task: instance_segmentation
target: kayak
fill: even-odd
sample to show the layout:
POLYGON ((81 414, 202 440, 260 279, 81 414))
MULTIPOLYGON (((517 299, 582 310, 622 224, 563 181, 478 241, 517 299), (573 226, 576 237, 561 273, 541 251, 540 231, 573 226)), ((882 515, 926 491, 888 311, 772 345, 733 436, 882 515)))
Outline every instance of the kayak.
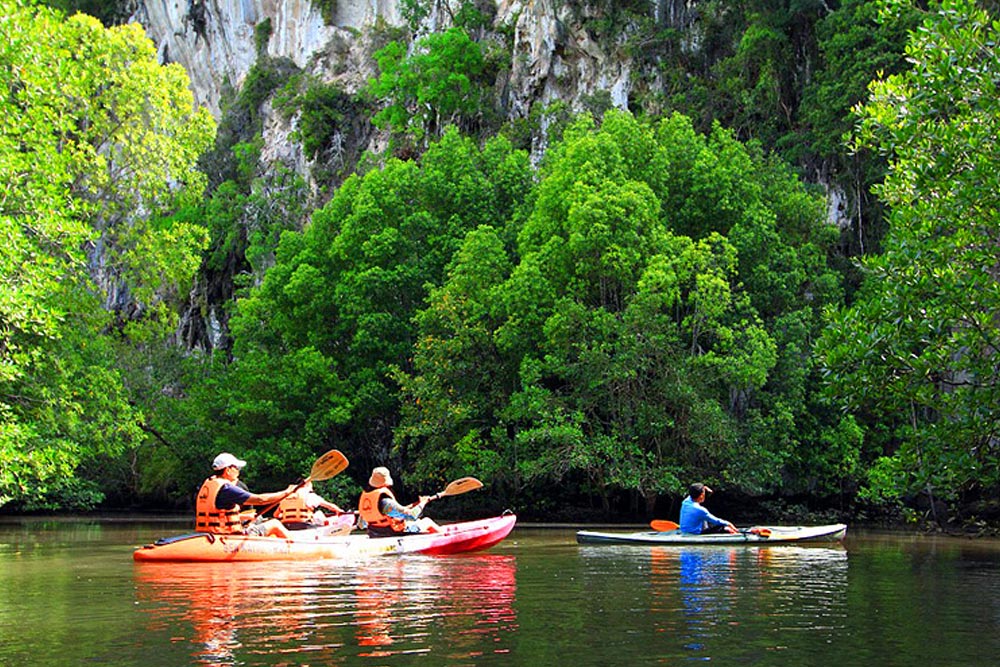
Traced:
POLYGON ((762 526, 751 529, 744 529, 735 534, 692 534, 684 533, 679 530, 623 533, 592 531, 578 531, 576 535, 579 544, 627 544, 665 546, 714 545, 767 545, 796 544, 804 542, 833 542, 842 540, 846 536, 847 525, 842 523, 818 526, 762 526))
POLYGON ((328 526, 292 531, 289 538, 235 534, 194 533, 165 538, 135 549, 133 559, 140 562, 217 562, 337 559, 415 553, 437 555, 461 553, 488 549, 501 541, 513 530, 517 515, 506 513, 498 517, 443 525, 439 532, 406 534, 388 537, 371 538, 366 534, 345 534, 342 527, 328 526))

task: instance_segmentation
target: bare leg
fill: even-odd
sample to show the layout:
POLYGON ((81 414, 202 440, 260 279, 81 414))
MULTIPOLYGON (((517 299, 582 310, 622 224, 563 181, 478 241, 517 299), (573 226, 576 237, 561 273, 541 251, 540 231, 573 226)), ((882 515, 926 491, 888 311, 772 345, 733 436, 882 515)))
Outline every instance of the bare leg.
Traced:
POLYGON ((263 529, 265 535, 288 539, 289 535, 284 525, 278 519, 270 519, 264 523, 263 529))

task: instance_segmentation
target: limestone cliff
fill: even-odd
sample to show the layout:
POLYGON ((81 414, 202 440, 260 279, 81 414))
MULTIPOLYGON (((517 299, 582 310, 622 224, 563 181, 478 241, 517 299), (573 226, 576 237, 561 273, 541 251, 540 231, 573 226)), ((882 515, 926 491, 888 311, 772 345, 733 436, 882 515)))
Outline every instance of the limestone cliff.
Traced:
MULTIPOLYGON (((301 71, 353 95, 377 72, 372 55, 389 32, 407 27, 400 0, 139 0, 133 20, 144 25, 163 62, 179 62, 188 72, 195 98, 221 120, 227 91, 239 90, 261 56, 290 62, 301 71), (257 27, 266 25, 265 40, 257 27)), ((478 0, 493 24, 485 29, 493 39, 505 34, 512 61, 496 84, 499 112, 508 119, 526 117, 534 102, 564 101, 574 110, 582 109, 581 100, 602 91, 613 105, 627 109, 632 80, 631 62, 619 52, 608 53, 617 40, 599 45, 583 25, 611 7, 608 0, 595 0, 594 5, 556 0, 478 0)), ((232 263, 225 273, 205 275, 183 319, 180 334, 186 345, 212 348, 224 343, 226 323, 220 304, 232 298, 232 275, 241 270, 232 263)), ((292 139, 296 121, 275 113, 266 100, 260 109, 263 144, 261 156, 264 170, 279 163, 311 179, 310 162, 299 143, 292 139)), ((430 3, 430 11, 417 28, 417 35, 447 28, 454 8, 444 0, 430 3)), ((381 149, 384 137, 367 131, 338 136, 338 144, 356 144, 343 149, 356 155, 365 148, 381 149)), ((658 1, 647 8, 666 20, 689 21, 691 2, 658 1)), ((533 141, 537 151, 544 151, 544 135, 533 141)))
MULTIPOLYGON (((402 25, 399 0, 341 0, 335 3, 328 22, 314 0, 141 0, 134 19, 142 23, 157 46, 163 61, 180 63, 189 73, 197 100, 218 115, 221 92, 228 85, 239 86, 257 58, 254 27, 270 19, 272 35, 266 49, 270 56, 290 58, 298 67, 335 78, 356 89, 373 73, 373 64, 359 57, 366 52, 364 41, 377 25, 402 25)), ((601 90, 609 92, 616 106, 626 107, 631 82, 630 62, 618 53, 609 53, 583 30, 581 22, 600 10, 564 0, 495 0, 494 26, 512 26, 514 34, 508 113, 512 116, 523 115, 534 100, 572 99, 601 90)), ((694 3, 660 0, 649 7, 662 22, 689 27, 694 3)), ((423 29, 435 29, 447 23, 448 12, 440 5, 425 21, 423 29)))
MULTIPOLYGON (((701 60, 704 71, 711 71, 711 61, 704 58, 706 23, 717 29, 725 25, 733 4, 679 0, 473 0, 487 21, 475 39, 502 44, 504 63, 492 86, 501 120, 526 119, 535 103, 564 102, 572 112, 609 105, 638 112, 660 113, 672 108, 668 95, 687 95, 688 79, 677 75, 673 81, 662 81, 665 58, 701 60), (642 42, 630 41, 636 34, 670 42, 670 49, 644 54, 642 42), (700 13, 714 10, 710 22, 700 13)), ((428 11, 415 26, 408 23, 407 8, 414 5, 403 0, 138 0, 133 20, 142 23, 157 46, 162 61, 179 63, 188 71, 196 100, 222 119, 227 91, 238 91, 261 56, 293 64, 295 68, 352 96, 378 73, 372 54, 383 44, 408 30, 413 38, 449 27, 460 0, 432 0, 419 4, 428 11)), ((313 180, 311 159, 293 138, 297 118, 274 113, 266 100, 260 108, 263 167, 280 163, 313 180)), ((364 149, 384 147, 383 137, 369 127, 360 132, 338 131, 338 149, 358 155, 364 149)), ((828 189, 830 222, 847 227, 851 213, 844 190, 824 177, 816 177, 828 189)), ((545 149, 545 122, 531 128, 535 156, 545 149)), ((726 32, 725 39, 739 39, 726 32)))
MULTIPOLYGON (((393 24, 400 21, 396 0, 358 0, 338 2, 334 21, 328 26, 318 6, 309 0, 141 0, 134 19, 144 25, 150 38, 156 43, 162 60, 181 64, 188 72, 197 101, 219 116, 221 92, 228 86, 238 87, 257 58, 255 28, 268 19, 273 32, 267 46, 267 54, 277 57, 287 57, 302 69, 341 69, 332 60, 350 62, 351 53, 342 46, 363 39, 358 33, 374 25, 380 19, 393 24)), ((359 85, 363 81, 369 67, 352 70, 359 85)))

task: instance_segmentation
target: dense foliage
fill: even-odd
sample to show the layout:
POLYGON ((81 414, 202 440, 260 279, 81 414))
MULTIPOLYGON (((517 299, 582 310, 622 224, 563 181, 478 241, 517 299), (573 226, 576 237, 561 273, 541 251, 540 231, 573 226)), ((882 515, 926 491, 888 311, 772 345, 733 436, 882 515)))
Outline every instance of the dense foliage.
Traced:
POLYGON ((430 485, 470 471, 493 480, 494 493, 508 502, 551 500, 534 489, 548 480, 567 480, 611 509, 614 495, 631 493, 651 506, 659 494, 677 491, 692 475, 730 483, 755 493, 775 491, 792 467, 808 465, 809 473, 798 477, 802 492, 830 493, 844 474, 842 459, 813 449, 812 442, 836 443, 847 460, 856 460, 857 437, 840 419, 809 411, 814 377, 808 352, 823 304, 840 302, 839 278, 825 266, 837 233, 823 222, 822 205, 782 166, 720 128, 701 136, 683 116, 648 125, 622 113, 608 113, 599 128, 586 116, 569 128, 536 177, 525 154, 498 137, 479 148, 452 129, 415 161, 389 160, 383 168, 350 178, 301 233, 286 232, 263 282, 240 300, 232 322, 233 361, 185 390, 191 398, 187 422, 200 424, 206 438, 188 438, 186 459, 209 459, 212 449, 252 441, 262 475, 276 474, 277 464, 337 446, 363 469, 391 460, 414 480, 430 485))
MULTIPOLYGON (((822 222, 822 206, 779 165, 746 148, 720 127, 707 137, 695 132, 688 119, 678 116, 648 126, 626 114, 609 112, 599 129, 582 117, 550 152, 526 218, 480 228, 467 237, 443 285, 430 293, 429 306, 417 315, 420 337, 413 363, 418 373, 401 376, 409 402, 399 436, 411 452, 416 450, 422 477, 471 469, 516 489, 546 481, 569 480, 601 498, 606 510, 615 491, 635 491, 651 508, 658 495, 678 491, 695 476, 732 483, 757 492, 777 489, 786 463, 808 457, 808 444, 839 424, 808 416, 804 400, 816 378, 810 373, 809 342, 818 330, 819 306, 839 302, 838 277, 825 267, 827 250, 837 234, 822 222)), ((810 460, 813 480, 834 480, 838 474, 819 460, 810 460)))
POLYGON ((380 70, 380 76, 369 84, 369 95, 384 103, 372 120, 378 127, 390 127, 394 133, 406 136, 421 144, 427 136, 436 137, 445 125, 455 124, 461 117, 475 115, 483 108, 484 93, 488 90, 481 80, 485 65, 482 47, 471 39, 461 28, 452 28, 442 33, 433 33, 418 41, 412 53, 408 53, 408 45, 394 40, 374 54, 380 70))
POLYGON ((153 46, 137 25, 106 29, 97 21, 81 14, 65 21, 60 14, 15 0, 0 2, 0 90, 0 219, 4 248, 0 262, 0 504, 17 498, 28 505, 91 503, 101 495, 81 486, 73 474, 79 464, 100 456, 119 457, 140 440, 141 409, 131 401, 119 362, 125 344, 154 345, 177 324, 170 297, 190 284, 205 238, 203 227, 170 219, 169 214, 183 197, 197 195, 205 179, 192 168, 212 138, 214 126, 206 111, 195 111, 186 73, 178 66, 159 66, 153 46), (113 309, 124 303, 132 312, 113 309))
MULTIPOLYGON (((4 36, 3 220, 17 220, 4 261, 3 366, 5 465, 0 494, 24 499, 28 487, 85 461, 74 480, 96 480, 121 503, 139 498, 183 505, 218 449, 249 457, 254 485, 282 484, 331 446, 348 453, 355 483, 375 464, 393 465, 403 485, 432 486, 471 473, 486 480, 493 504, 547 517, 588 505, 605 514, 646 515, 697 477, 758 509, 805 501, 843 511, 926 506, 939 521, 957 514, 974 523, 1000 486, 993 426, 995 246, 997 28, 990 17, 996 3, 873 1, 734 2, 664 3, 592 1, 557 8, 574 29, 610 56, 631 61, 630 113, 614 110, 608 90, 579 96, 576 114, 558 100, 500 125, 517 26, 492 24, 492 2, 407 0, 399 5, 408 26, 383 30, 371 55, 379 73, 355 94, 267 53, 270 25, 257 25, 258 64, 227 101, 215 149, 174 127, 184 106, 146 113, 174 141, 168 169, 141 162, 119 186, 99 189, 81 154, 62 149, 100 124, 70 113, 73 130, 18 134, 7 129, 37 108, 41 128, 62 118, 32 96, 20 44, 4 36), (267 101, 292 122, 316 185, 260 159, 267 101), (168 286, 184 286, 206 229, 195 300, 181 330, 186 348, 165 347, 149 334, 153 323, 173 326, 168 286), (199 184, 189 165, 198 151, 211 188, 205 200, 178 199, 163 183, 199 184), (113 261, 116 281, 95 284, 84 264, 113 261), (384 154, 361 156, 375 125, 391 141, 384 154), (21 177, 27 159, 53 162, 35 181, 21 177), (137 304, 144 317, 122 317, 121 303, 137 304), (803 184, 802 178, 821 180, 831 198, 803 184), (851 220, 842 230, 830 224, 830 212, 851 220)), ((120 33, 44 13, 28 40, 89 26, 99 41, 120 33)), ((110 76, 46 51, 52 82, 66 68, 84 68, 86 86, 110 76)), ((120 134, 93 154, 125 163, 136 143, 120 134)), ((185 129, 210 136, 198 114, 185 129)))
POLYGON ((872 98, 859 112, 858 145, 876 148, 890 157, 890 171, 877 193, 891 210, 884 253, 864 260, 866 279, 855 303, 834 313, 820 349, 836 398, 881 427, 871 435, 883 454, 870 473, 870 494, 877 498, 910 498, 923 492, 932 501, 988 498, 1000 485, 1000 454, 997 443, 997 314, 1000 310, 997 251, 1000 234, 1000 157, 995 140, 1000 128, 1000 100, 997 93, 1000 26, 968 0, 942 2, 941 12, 929 16, 916 32, 907 52, 914 66, 910 71, 872 84, 872 98))
POLYGON ((278 248, 276 265, 266 274, 263 283, 240 302, 232 327, 235 343, 229 390, 219 393, 238 422, 251 430, 245 437, 264 444, 276 440, 309 452, 337 444, 362 470, 366 464, 387 460, 398 413, 398 391, 391 376, 395 368, 408 368, 415 337, 413 315, 423 304, 428 290, 442 281, 445 268, 469 229, 512 217, 530 186, 531 174, 526 155, 513 152, 503 139, 492 140, 482 150, 452 130, 422 156, 419 163, 390 160, 382 169, 351 177, 302 233, 285 232, 278 248))

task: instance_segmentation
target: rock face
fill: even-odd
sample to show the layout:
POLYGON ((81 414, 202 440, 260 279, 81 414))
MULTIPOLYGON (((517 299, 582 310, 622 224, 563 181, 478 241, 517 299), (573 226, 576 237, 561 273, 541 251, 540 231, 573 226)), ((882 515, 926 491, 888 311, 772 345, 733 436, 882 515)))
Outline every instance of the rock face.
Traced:
MULTIPOLYGON (((220 117, 223 91, 238 89, 258 58, 258 27, 269 21, 271 34, 265 48, 268 56, 287 59, 321 80, 339 85, 346 93, 357 93, 377 71, 371 56, 386 28, 405 26, 404 0, 136 0, 138 7, 133 19, 143 24, 165 62, 179 62, 188 72, 196 101, 220 117)), ((494 34, 508 34, 511 61, 508 72, 498 86, 503 112, 509 120, 526 117, 534 103, 566 102, 573 111, 586 109, 588 100, 600 97, 617 108, 628 109, 634 82, 643 79, 648 86, 656 87, 656 72, 638 72, 624 47, 632 26, 619 25, 598 43, 586 25, 614 13, 615 0, 476 0, 480 9, 492 10, 494 34)), ((681 48, 695 53, 702 43, 699 0, 649 0, 649 16, 659 25, 685 35, 681 48)), ((294 128, 264 108, 264 162, 277 161, 307 176, 307 161, 289 137, 294 128)), ((446 28, 458 0, 427 0, 428 13, 419 32, 446 28)), ((851 214, 845 207, 846 192, 831 192, 830 220, 842 226, 850 225, 851 214)), ((816 180, 836 190, 822 175, 816 180)), ((544 150, 544 136, 536 146, 544 150)))
MULTIPOLYGON (((158 48, 162 62, 177 62, 187 70, 196 101, 221 119, 225 92, 239 89, 261 54, 293 62, 297 68, 350 94, 357 93, 377 71, 372 54, 393 35, 393 30, 406 26, 405 0, 138 0, 133 20, 141 23, 158 48), (258 44, 266 34, 269 27, 267 44, 258 44)), ((574 112, 609 105, 627 110, 637 84, 656 90, 660 83, 656 64, 633 62, 627 43, 634 27, 628 23, 627 12, 616 12, 616 0, 476 0, 477 7, 493 20, 477 38, 502 43, 509 51, 510 62, 496 86, 501 113, 509 120, 527 117, 533 104, 562 101, 574 112), (595 26, 610 25, 600 37, 595 37, 595 26)), ((294 138, 295 120, 281 117, 266 101, 260 110, 263 136, 262 161, 265 169, 280 163, 310 180, 310 161, 294 138)), ((699 0, 649 0, 647 18, 683 36, 680 50, 697 53, 703 42, 699 0)), ((828 188, 830 222, 846 227, 851 225, 850 197, 820 173, 817 180, 828 188)), ((417 35, 446 28, 460 0, 429 0, 423 5, 430 10, 417 35)), ((355 135, 348 131, 336 138, 345 154, 385 147, 385 137, 368 129, 355 135)), ((206 320, 192 339, 218 338, 223 328, 206 320)), ((540 135, 532 138, 536 158, 544 151, 547 140, 544 119, 540 135)), ((642 0, 629 2, 633 17, 642 0)))
MULTIPOLYGON (((270 19, 273 33, 267 48, 270 55, 289 57, 300 67, 304 67, 313 55, 323 49, 340 28, 325 25, 319 9, 308 0, 141 0, 134 19, 144 25, 150 38, 156 43, 162 62, 178 62, 187 70, 197 102, 207 107, 218 117, 221 92, 227 86, 239 86, 257 58, 255 31, 258 24, 270 19)), ((379 3, 341 3, 352 20, 363 20, 354 7, 379 3)))
MULTIPOLYGON (((359 54, 366 52, 366 36, 379 25, 401 26, 404 22, 398 0, 341 0, 333 3, 332 20, 328 25, 319 6, 310 0, 141 0, 133 20, 142 23, 159 50, 161 61, 179 63, 188 71, 197 102, 219 115, 222 90, 239 86, 257 58, 256 26, 270 19, 272 34, 267 46, 267 55, 288 58, 299 67, 328 79, 339 78, 351 93, 373 74, 372 63, 360 62, 359 54), (345 70, 356 73, 354 77, 344 76, 345 70)), ((581 26, 581 20, 595 15, 586 5, 559 0, 496 0, 494 25, 514 27, 514 38, 507 113, 511 117, 524 116, 533 102, 560 99, 573 103, 583 96, 606 90, 615 106, 626 108, 631 83, 630 62, 619 53, 607 54, 581 26)), ((668 2, 660 0, 650 7, 665 18, 685 23, 690 19, 692 2, 668 2)), ((426 21, 428 28, 440 27, 447 13, 438 4, 426 21)))
POLYGON ((556 0, 539 0, 534 2, 502 3, 497 16, 516 17, 511 83, 513 94, 509 116, 525 116, 534 100, 546 103, 559 99, 572 102, 596 91, 607 91, 615 107, 626 108, 630 83, 630 62, 619 54, 607 54, 581 26, 581 19, 588 17, 587 8, 556 0))

